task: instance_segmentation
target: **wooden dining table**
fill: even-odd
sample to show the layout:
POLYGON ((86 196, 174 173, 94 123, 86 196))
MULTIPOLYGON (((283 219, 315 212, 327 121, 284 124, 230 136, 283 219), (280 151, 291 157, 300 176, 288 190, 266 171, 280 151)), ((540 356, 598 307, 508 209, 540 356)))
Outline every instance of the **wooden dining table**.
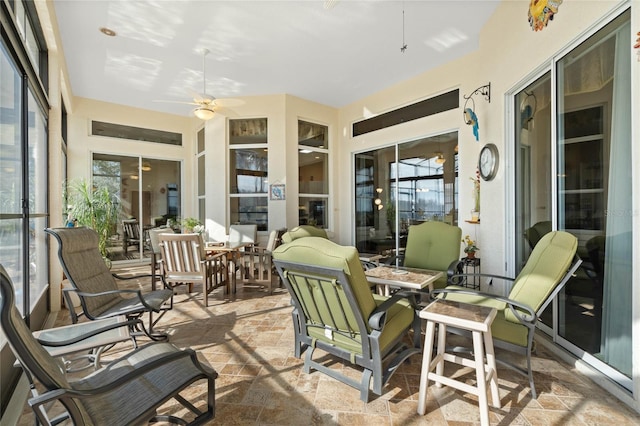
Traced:
POLYGON ((253 246, 254 242, 232 241, 219 242, 215 241, 213 242, 206 242, 205 247, 207 254, 214 254, 223 252, 227 254, 228 263, 227 268, 229 273, 230 287, 230 293, 234 294, 236 293, 237 279, 236 272, 238 268, 242 270, 242 258, 245 248, 253 246))

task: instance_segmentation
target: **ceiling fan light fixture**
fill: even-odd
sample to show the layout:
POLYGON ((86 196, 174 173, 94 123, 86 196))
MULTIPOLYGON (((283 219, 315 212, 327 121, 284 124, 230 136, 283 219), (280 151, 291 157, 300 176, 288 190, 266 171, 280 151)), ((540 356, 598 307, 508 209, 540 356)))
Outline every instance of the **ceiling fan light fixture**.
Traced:
POLYGON ((196 117, 202 120, 209 120, 213 118, 214 116, 214 112, 212 109, 205 107, 199 107, 193 110, 193 112, 196 117))
POLYGON ((446 162, 446 158, 444 157, 443 153, 439 152, 438 154, 437 152, 437 158, 436 156, 435 162, 438 164, 443 164, 446 162))

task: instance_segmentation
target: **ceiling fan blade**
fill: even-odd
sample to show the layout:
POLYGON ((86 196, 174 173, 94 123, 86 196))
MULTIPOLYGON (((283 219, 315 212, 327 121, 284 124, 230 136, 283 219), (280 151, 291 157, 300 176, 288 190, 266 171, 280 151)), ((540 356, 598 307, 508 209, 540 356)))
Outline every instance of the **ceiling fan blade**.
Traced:
POLYGON ((219 98, 221 99, 214 98, 212 102, 212 104, 217 106, 224 107, 234 107, 244 105, 245 101, 239 99, 229 98, 219 98))
POLYGON ((193 105, 199 106, 203 105, 201 103, 191 102, 181 101, 163 100, 153 100, 153 102, 170 103, 180 104, 193 105))

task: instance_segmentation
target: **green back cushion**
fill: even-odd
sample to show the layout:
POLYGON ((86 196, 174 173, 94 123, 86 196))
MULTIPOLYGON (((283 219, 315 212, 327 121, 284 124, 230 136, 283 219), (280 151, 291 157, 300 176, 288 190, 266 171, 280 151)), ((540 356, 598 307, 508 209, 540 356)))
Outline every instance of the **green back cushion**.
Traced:
MULTIPOLYGON (((562 279, 566 273, 576 253, 578 242, 576 237, 564 231, 555 231, 544 235, 536 245, 523 269, 514 282, 509 298, 526 304, 537 311, 562 279)), ((508 321, 518 322, 517 318, 508 310, 504 315, 508 321)))
MULTIPOLYGON (((459 258, 460 254, 461 234, 461 229, 456 226, 452 226, 445 223, 432 221, 410 226, 404 260, 404 266, 409 267, 446 271, 451 263, 459 258)), ((446 276, 442 281, 446 284, 446 276)))
POLYGON ((325 267, 329 267, 343 270, 348 277, 362 314, 367 319, 376 306, 369 285, 360 262, 358 252, 355 247, 342 246, 322 237, 308 237, 294 240, 275 249, 273 253, 273 259, 301 263, 325 267))
POLYGON ((282 236, 282 243, 289 243, 293 241, 301 238, 310 237, 318 237, 328 239, 328 237, 325 230, 323 229, 308 225, 302 225, 293 228, 282 236))

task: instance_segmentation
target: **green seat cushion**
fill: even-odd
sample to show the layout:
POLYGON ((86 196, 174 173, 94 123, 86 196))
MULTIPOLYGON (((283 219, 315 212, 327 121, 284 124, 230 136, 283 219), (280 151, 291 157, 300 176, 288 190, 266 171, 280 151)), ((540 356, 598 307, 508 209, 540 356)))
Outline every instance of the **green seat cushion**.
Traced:
POLYGON ((360 307, 362 315, 367 319, 376 306, 370 287, 359 259, 359 254, 355 247, 339 245, 327 239, 319 237, 308 237, 294 240, 275 249, 272 254, 273 259, 338 269, 343 270, 349 279, 351 286, 360 307))
POLYGON ((308 225, 302 225, 295 227, 290 230, 282 235, 281 239, 283 243, 289 243, 293 241, 301 238, 310 237, 318 237, 328 239, 328 237, 325 230, 323 229, 308 225))
MULTIPOLYGON (((497 309, 497 314, 492 325, 492 334, 495 339, 506 341, 523 347, 527 347, 527 335, 528 331, 527 327, 519 323, 508 321, 505 317, 505 313, 508 309, 507 304, 494 298, 478 295, 455 293, 447 293, 446 300, 454 301, 493 308, 497 309)), ((456 286, 448 286, 447 289, 459 289, 466 290, 465 288, 456 286)))
POLYGON ((442 271, 446 271, 452 262, 458 260, 460 255, 461 231, 459 227, 446 224, 447 223, 432 221, 410 226, 408 236, 404 257, 403 266, 442 271))
MULTIPOLYGON (((308 237, 295 240, 280 246, 273 251, 273 259, 339 269, 344 271, 348 278, 365 323, 368 328, 368 319, 375 308, 385 301, 387 297, 372 294, 369 284, 362 268, 357 250, 353 247, 339 245, 327 239, 319 237, 308 237)), ((391 344, 409 327, 413 320, 415 312, 407 301, 401 301, 388 309, 385 325, 380 338, 380 347, 383 352, 391 344)), ((358 354, 362 353, 361 339, 359 335, 350 336, 341 334, 337 332, 329 333, 322 327, 308 326, 308 334, 313 338, 343 348, 358 354)), ((339 291, 337 297, 344 298, 339 302, 330 292, 328 305, 317 303, 307 304, 310 314, 311 323, 322 324, 321 318, 331 312, 335 313, 343 306, 348 305, 345 294, 339 291)), ((338 330, 346 330, 350 328, 343 322, 348 321, 351 328, 357 330, 354 313, 347 311, 345 320, 339 315, 332 315, 338 325, 338 330)), ((312 285, 310 290, 307 285, 296 286, 302 293, 301 298, 306 301, 311 300, 309 291, 320 291, 319 287, 312 285)))
MULTIPOLYGON (((515 301, 528 305, 535 311, 539 309, 565 275, 576 253, 578 242, 576 237, 566 232, 558 231, 545 234, 536 245, 524 267, 514 282, 509 298, 515 301)), ((519 321, 511 312, 507 312, 505 316, 507 320, 514 322, 519 321)))

